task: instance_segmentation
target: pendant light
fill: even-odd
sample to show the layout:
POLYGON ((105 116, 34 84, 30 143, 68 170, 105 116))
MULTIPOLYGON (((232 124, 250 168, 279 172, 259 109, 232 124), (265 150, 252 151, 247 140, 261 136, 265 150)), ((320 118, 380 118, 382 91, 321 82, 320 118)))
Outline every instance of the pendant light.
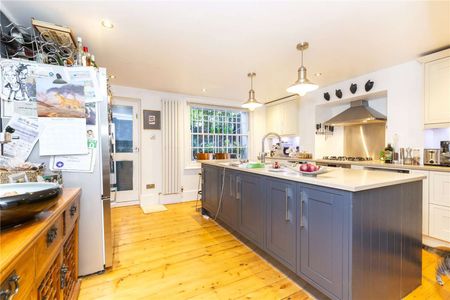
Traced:
POLYGON ((301 96, 303 96, 307 93, 317 89, 319 87, 318 86, 307 79, 307 71, 305 67, 303 65, 303 51, 307 49, 309 47, 309 43, 307 42, 302 42, 297 45, 297 50, 301 51, 301 66, 298 70, 298 80, 286 90, 288 91, 286 92, 298 94, 301 96))
POLYGON ((261 107, 263 104, 259 102, 255 99, 255 93, 253 89, 253 77, 257 75, 253 72, 254 73, 248 73, 248 75, 246 76, 250 77, 251 83, 251 88, 249 91, 249 97, 247 101, 241 105, 244 108, 246 108, 252 111, 256 108, 261 107))

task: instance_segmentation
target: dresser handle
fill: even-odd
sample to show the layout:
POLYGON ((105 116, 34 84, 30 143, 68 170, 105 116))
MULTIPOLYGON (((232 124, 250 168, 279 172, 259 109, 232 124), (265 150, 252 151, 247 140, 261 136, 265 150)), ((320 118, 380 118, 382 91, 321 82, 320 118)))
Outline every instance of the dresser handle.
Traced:
POLYGON ((68 267, 64 264, 61 266, 60 273, 60 285, 61 289, 64 289, 66 285, 66 280, 65 278, 68 271, 68 267))
POLYGON ((11 300, 12 300, 14 296, 18 294, 19 290, 19 282, 20 276, 14 273, 7 279, 8 287, 9 288, 0 290, 0 299, 11 300))
POLYGON ((49 230, 47 233, 47 246, 50 246, 56 238, 57 236, 57 231, 58 231, 57 227, 53 225, 49 230))
POLYGON ((70 216, 73 217, 77 211, 77 207, 75 204, 71 206, 70 211, 70 216))

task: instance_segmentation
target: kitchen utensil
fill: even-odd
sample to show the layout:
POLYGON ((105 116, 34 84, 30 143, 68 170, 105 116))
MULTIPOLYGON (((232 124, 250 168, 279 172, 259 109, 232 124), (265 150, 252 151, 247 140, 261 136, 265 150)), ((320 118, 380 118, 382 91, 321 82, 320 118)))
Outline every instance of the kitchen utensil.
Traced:
POLYGON ((441 149, 440 160, 440 164, 444 166, 450 166, 450 141, 441 141, 440 143, 441 149))
POLYGON ((4 184, 0 185, 0 228, 10 227, 20 224, 29 220, 39 213, 52 207, 56 202, 61 189, 58 183, 40 183, 35 182, 31 183, 24 183, 4 184))
POLYGON ((374 84, 374 82, 370 80, 368 80, 365 85, 365 91, 368 92, 371 90, 374 84))
POLYGON ((440 163, 440 158, 441 150, 439 149, 424 149, 424 164, 427 165, 439 165, 440 163))
POLYGON ((406 154, 404 158, 404 164, 407 165, 412 165, 413 163, 412 153, 412 149, 411 148, 407 148, 405 149, 406 153, 406 154))
POLYGON ((413 161, 413 165, 420 165, 420 149, 413 149, 413 155, 412 153, 413 161))

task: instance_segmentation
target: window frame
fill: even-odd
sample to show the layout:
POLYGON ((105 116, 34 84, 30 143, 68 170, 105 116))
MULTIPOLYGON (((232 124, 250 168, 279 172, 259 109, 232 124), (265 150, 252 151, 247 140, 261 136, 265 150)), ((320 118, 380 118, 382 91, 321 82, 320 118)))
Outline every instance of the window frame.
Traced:
POLYGON ((250 115, 248 111, 232 107, 208 105, 203 104, 189 103, 188 107, 189 139, 189 154, 191 163, 195 161, 195 153, 205 152, 212 153, 225 152, 235 154, 239 157, 245 158, 249 158, 250 138, 250 115), (197 146, 194 146, 194 139, 197 139, 197 146), (197 114, 197 117, 193 117, 193 114, 197 114))

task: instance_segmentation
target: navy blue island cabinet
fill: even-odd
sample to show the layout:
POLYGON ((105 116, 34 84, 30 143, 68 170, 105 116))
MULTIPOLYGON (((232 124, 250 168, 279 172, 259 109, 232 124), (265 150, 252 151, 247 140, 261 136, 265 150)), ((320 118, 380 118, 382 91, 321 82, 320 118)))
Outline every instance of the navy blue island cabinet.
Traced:
POLYGON ((422 192, 422 184, 420 180, 353 192, 268 176, 210 164, 202 164, 203 188, 202 207, 204 212, 217 219, 234 233, 248 241, 299 277, 313 286, 331 299, 401 299, 421 284, 422 192))

